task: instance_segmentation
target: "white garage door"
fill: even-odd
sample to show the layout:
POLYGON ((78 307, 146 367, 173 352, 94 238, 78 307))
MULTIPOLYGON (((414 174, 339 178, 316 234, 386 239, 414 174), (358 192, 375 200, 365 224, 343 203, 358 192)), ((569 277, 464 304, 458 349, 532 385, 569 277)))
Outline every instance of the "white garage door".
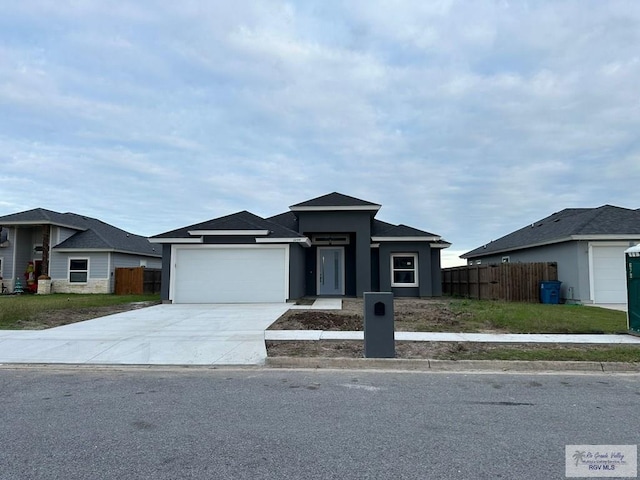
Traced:
POLYGON ((287 251, 285 246, 240 248, 236 247, 215 248, 207 246, 197 247, 175 247, 172 273, 173 303, 252 303, 285 302, 288 296, 287 251))
POLYGON ((628 246, 593 246, 592 251, 592 268, 593 290, 593 299, 595 303, 626 303, 627 299, 626 288, 625 257, 624 252, 628 246))

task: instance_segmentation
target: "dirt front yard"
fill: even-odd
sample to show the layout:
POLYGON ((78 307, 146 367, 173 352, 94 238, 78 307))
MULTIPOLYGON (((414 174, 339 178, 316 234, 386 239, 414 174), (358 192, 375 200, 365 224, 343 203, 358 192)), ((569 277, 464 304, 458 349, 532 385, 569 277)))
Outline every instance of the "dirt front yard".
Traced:
MULTIPOLYGON (((470 313, 461 311, 452 306, 451 302, 441 299, 419 299, 402 298, 394 300, 395 331, 434 332, 450 331, 487 332, 504 332, 504 330, 498 329, 487 323, 473 321, 470 313)), ((342 331, 363 331, 363 299, 343 299, 342 304, 342 310, 325 311, 321 310, 290 310, 269 327, 270 330, 319 330, 342 331)))
MULTIPOLYGON (((474 304, 456 299, 417 299, 402 298, 394 300, 395 331, 434 332, 520 333, 520 318, 529 325, 525 331, 536 333, 552 331, 557 327, 557 333, 593 333, 602 324, 599 317, 588 318, 585 326, 578 326, 575 332, 567 331, 566 322, 572 325, 578 325, 578 314, 595 315, 600 313, 591 307, 559 308, 550 311, 552 320, 539 323, 535 319, 550 313, 547 306, 532 304, 515 305, 474 304), (506 315, 510 319, 500 324, 495 319, 504 314, 502 307, 509 309, 506 315), (555 315, 558 319, 557 323, 553 321, 555 315)), ((531 360, 572 360, 640 362, 640 348, 634 345, 628 346, 557 344, 510 344, 455 342, 422 342, 396 341, 396 357, 408 359, 446 359, 451 360, 474 359, 531 360)), ((363 299, 344 299, 342 310, 290 310, 269 327, 270 330, 306 330, 363 331, 363 299)), ((267 350, 270 357, 288 356, 362 358, 364 353, 363 341, 324 341, 267 341, 267 350)))
POLYGON ((129 303, 85 308, 53 309, 46 312, 38 312, 30 316, 28 320, 18 320, 15 325, 18 329, 31 330, 41 330, 74 323, 93 319, 110 315, 152 306, 160 303, 160 301, 144 301, 129 303))

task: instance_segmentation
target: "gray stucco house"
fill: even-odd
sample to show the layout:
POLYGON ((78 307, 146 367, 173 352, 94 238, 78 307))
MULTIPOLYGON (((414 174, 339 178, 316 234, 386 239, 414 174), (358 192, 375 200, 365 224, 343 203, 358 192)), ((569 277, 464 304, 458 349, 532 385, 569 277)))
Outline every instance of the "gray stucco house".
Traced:
POLYGON ((0 274, 3 283, 11 293, 14 289, 16 278, 20 278, 23 288, 28 288, 25 272, 31 261, 34 268, 33 276, 36 280, 42 274, 51 277, 51 293, 112 293, 114 288, 114 272, 116 267, 138 267, 161 268, 161 248, 151 244, 147 238, 129 233, 96 219, 72 213, 61 213, 41 208, 31 210, 0 216, 0 274))
POLYGON ((491 264, 503 262, 558 262, 558 279, 562 281, 561 298, 569 302, 606 304, 611 303, 626 304, 626 279, 624 250, 640 242, 640 211, 608 205, 595 208, 573 208, 560 211, 494 241, 461 255, 470 264, 491 264))
POLYGON ((368 291, 392 291, 399 296, 431 297, 441 295, 441 249, 451 246, 437 235, 404 225, 394 225, 375 219, 380 205, 335 192, 291 206, 287 212, 266 219, 244 211, 181 228, 151 237, 150 242, 162 244, 163 254, 162 299, 176 303, 227 303, 282 302, 308 296, 359 296, 368 291))

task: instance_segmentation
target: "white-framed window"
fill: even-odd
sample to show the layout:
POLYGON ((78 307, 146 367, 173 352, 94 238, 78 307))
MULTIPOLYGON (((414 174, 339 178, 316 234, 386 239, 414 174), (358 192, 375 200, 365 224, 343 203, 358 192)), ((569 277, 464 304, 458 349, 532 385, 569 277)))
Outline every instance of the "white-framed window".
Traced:
POLYGON ((89 271, 89 258, 70 258, 69 261, 68 278, 70 283, 87 283, 88 279, 89 271))
POLYGON ((476 265, 480 265, 482 264, 482 260, 477 260, 476 263, 476 265))
POLYGON ((143 259, 140 259, 139 262, 139 266, 142 267, 147 267, 147 260, 143 259))
POLYGON ((391 287, 414 287, 418 286, 418 255, 415 253, 396 253, 391 255, 391 287))
POLYGON ((502 259, 502 263, 510 263, 510 257, 508 256, 503 256, 502 259))

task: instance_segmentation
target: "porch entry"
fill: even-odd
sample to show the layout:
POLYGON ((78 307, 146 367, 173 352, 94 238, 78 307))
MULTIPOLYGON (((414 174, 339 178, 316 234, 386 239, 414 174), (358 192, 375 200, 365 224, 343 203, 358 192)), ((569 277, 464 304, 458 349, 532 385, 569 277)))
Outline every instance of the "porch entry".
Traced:
POLYGON ((345 291, 345 254, 344 247, 318 247, 317 270, 317 295, 344 295, 345 291))

